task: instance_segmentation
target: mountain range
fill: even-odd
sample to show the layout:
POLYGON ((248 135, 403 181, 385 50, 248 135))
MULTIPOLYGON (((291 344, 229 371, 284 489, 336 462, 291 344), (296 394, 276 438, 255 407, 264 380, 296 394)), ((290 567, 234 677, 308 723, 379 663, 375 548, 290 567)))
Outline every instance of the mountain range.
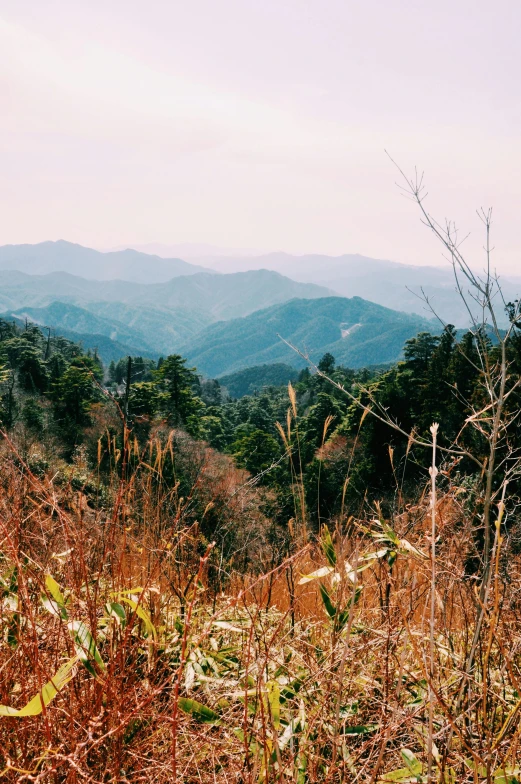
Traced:
POLYGON ((49 326, 65 336, 74 334, 74 339, 80 338, 86 347, 92 344, 91 336, 103 336, 104 349, 98 351, 105 361, 128 354, 156 357, 177 352, 183 343, 215 321, 246 316, 257 309, 299 297, 319 298, 331 294, 328 289, 311 284, 294 282, 274 272, 259 270, 227 275, 215 275, 204 273, 177 277, 163 284, 143 284, 121 280, 95 281, 57 271, 46 275, 30 275, 21 272, 0 271, 0 310, 4 318, 28 319, 42 326, 49 326))
POLYGON ((313 284, 296 282, 277 273, 263 269, 226 275, 214 275, 206 272, 177 277, 167 282, 145 284, 121 280, 99 281, 89 280, 67 273, 50 273, 46 275, 30 275, 20 272, 0 271, 0 308, 4 309, 26 306, 43 307, 56 300, 71 302, 83 307, 92 302, 118 302, 141 308, 165 309, 178 312, 196 312, 198 317, 208 318, 208 322, 247 315, 255 310, 296 297, 315 298, 331 295, 331 290, 313 284))
POLYGON ((181 275, 190 275, 203 271, 204 267, 187 262, 179 258, 163 258, 159 256, 142 253, 133 249, 103 252, 62 240, 56 242, 48 241, 32 245, 28 244, 0 246, 0 270, 16 270, 34 275, 43 275, 54 272, 64 272, 100 281, 105 281, 119 278, 140 283, 164 282, 181 275))
MULTIPOLYGON (((207 255, 191 259, 222 273, 228 273, 261 268, 276 271, 297 281, 315 283, 329 288, 337 294, 348 297, 358 296, 391 308, 431 318, 435 315, 445 322, 460 327, 468 326, 468 312, 457 290, 452 266, 448 263, 444 267, 407 265, 391 261, 371 258, 358 254, 346 254, 339 256, 312 254, 297 256, 284 253, 271 253, 257 256, 219 255, 211 256, 207 255), (430 305, 425 302, 426 296, 430 305)), ((506 302, 517 298, 521 295, 521 278, 504 278, 500 280, 506 302)), ((467 289, 466 281, 462 280, 463 291, 467 289)))
MULTIPOLYGON (((253 366, 278 363, 301 368, 305 361, 280 340, 281 336, 308 353, 315 362, 328 350, 340 363, 354 367, 392 362, 400 357, 404 341, 421 329, 438 330, 439 324, 413 291, 421 287, 442 319, 463 328, 469 320, 455 288, 451 268, 417 267, 359 256, 294 256, 278 253, 255 256, 222 256, 205 259, 213 270, 172 257, 167 259, 133 250, 102 252, 62 241, 0 248, 0 310, 4 318, 28 319, 83 343, 85 348, 97 348, 105 362, 129 354, 153 357, 181 352, 207 376, 229 375, 253 366)), ((521 280, 503 281, 505 300, 519 297, 521 280)), ((231 381, 243 390, 254 382, 247 376, 231 381)))

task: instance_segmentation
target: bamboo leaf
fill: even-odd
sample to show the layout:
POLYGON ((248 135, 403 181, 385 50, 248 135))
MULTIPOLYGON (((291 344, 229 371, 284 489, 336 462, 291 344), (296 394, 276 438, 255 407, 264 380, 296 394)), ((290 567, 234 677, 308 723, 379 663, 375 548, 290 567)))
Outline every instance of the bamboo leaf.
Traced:
POLYGON ((216 712, 204 705, 194 700, 186 698, 179 698, 178 705, 181 711, 191 715, 195 719, 202 722, 215 724, 219 723, 219 716, 216 712))
POLYGON ((299 729, 300 723, 298 719, 291 719, 285 728, 283 733, 279 738, 279 748, 282 752, 296 733, 299 729))
POLYGON ((382 781, 396 781, 405 783, 408 782, 422 782, 423 765, 416 757, 413 752, 406 748, 401 750, 401 755, 407 767, 395 770, 383 775, 382 777, 382 781))
POLYGON ((125 610, 122 605, 116 602, 111 602, 106 604, 106 608, 108 615, 112 616, 118 619, 122 623, 126 623, 126 615, 125 610))
POLYGON ((42 596, 42 605, 52 614, 56 615, 64 620, 67 620, 68 616, 65 599, 62 593, 59 585, 53 577, 49 573, 45 577, 45 587, 49 596, 45 595, 42 596))
POLYGON ((407 539, 400 539, 399 544, 401 549, 424 559, 428 559, 429 556, 424 553, 411 544, 407 539))
POLYGON ((422 766, 421 762, 417 759, 413 752, 406 748, 401 749, 401 755, 412 774, 417 775, 421 775, 422 771, 422 766))
POLYGON ((331 567, 335 567, 337 562, 336 552, 332 538, 328 528, 324 526, 322 538, 321 542, 323 551, 326 558, 331 567))
POLYGON ((143 621, 146 629, 149 636, 152 636, 155 640, 157 637, 157 632, 155 627, 151 620, 150 616, 146 610, 134 600, 121 596, 119 597, 120 601, 129 605, 134 613, 143 621))
POLYGON ((313 572, 309 574, 302 576, 298 583, 300 585, 307 583, 319 578, 324 577, 330 574, 335 569, 331 566, 324 566, 313 572))
POLYGON ((231 622, 223 620, 217 620, 212 623, 212 626, 225 630, 236 632, 241 632, 247 631, 250 627, 250 625, 238 626, 231 622))
POLYGON ((81 621, 74 621, 69 624, 69 628, 72 633, 75 644, 77 655, 88 671, 95 676, 96 673, 92 666, 93 659, 103 672, 105 669, 105 665, 102 659, 93 637, 86 624, 81 621))
POLYGON ((43 686, 42 690, 31 699, 23 708, 19 709, 12 708, 4 705, 0 705, 0 716, 26 717, 39 715, 43 711, 43 706, 47 707, 54 698, 74 676, 73 669, 77 661, 77 657, 73 657, 62 665, 51 680, 43 686))
POLYGON ((304 752, 300 751, 297 756, 297 771, 296 784, 306 784, 307 778, 306 772, 307 770, 307 757, 304 752))
POLYGON ((333 605, 329 594, 325 586, 321 583, 319 587, 324 606, 329 617, 333 619, 336 615, 337 611, 336 607, 333 605))
POLYGON ((505 768, 498 769, 493 772, 494 784, 519 784, 521 774, 521 770, 517 765, 514 769, 510 766, 505 766, 505 768))
POLYGON ((268 701, 274 728, 277 731, 280 727, 280 687, 278 682, 274 680, 267 681, 266 687, 268 696, 268 701))
POLYGON ((366 725, 359 725, 346 727, 344 730, 344 734, 349 735, 361 735, 370 733, 374 732, 378 730, 379 726, 378 724, 370 724, 366 725))
POLYGON ((421 781, 421 777, 411 774, 410 768, 400 768, 385 774, 382 776, 381 781, 386 782, 402 782, 402 784, 412 784, 415 782, 421 781))
POLYGON ((47 574, 45 578, 45 585, 47 590, 51 595, 56 602, 60 607, 65 607, 65 600, 62 593, 59 585, 50 574, 47 574))

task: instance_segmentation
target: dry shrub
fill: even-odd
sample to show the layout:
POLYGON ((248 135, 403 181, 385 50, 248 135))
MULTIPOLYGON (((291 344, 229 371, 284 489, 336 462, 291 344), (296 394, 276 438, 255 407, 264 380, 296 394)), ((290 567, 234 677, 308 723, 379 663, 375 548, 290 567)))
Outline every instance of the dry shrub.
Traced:
MULTIPOLYGON (((281 562, 269 555, 262 494, 229 459, 179 433, 158 430, 145 450, 130 449, 128 474, 121 480, 121 457, 114 455, 109 490, 96 496, 97 473, 77 459, 74 476, 57 484, 55 465, 34 473, 5 440, 1 448, 0 510, 1 594, 0 703, 21 709, 38 693, 45 697, 28 716, 0 716, 0 770, 5 781, 74 782, 326 782, 427 781, 427 718, 429 706, 428 601, 431 584, 428 532, 429 507, 425 497, 391 522, 380 519, 352 520, 281 562), (260 574, 262 562, 275 564, 272 570, 260 574), (70 670, 61 681, 56 676, 66 664, 70 670)), ((510 558, 507 581, 500 568, 501 540, 496 540, 493 571, 473 669, 465 671, 473 636, 477 600, 476 579, 465 574, 465 547, 471 533, 458 493, 450 489, 438 502, 440 537, 436 567, 436 626, 434 678, 434 782, 516 781, 519 750, 520 669, 519 560, 510 558)))

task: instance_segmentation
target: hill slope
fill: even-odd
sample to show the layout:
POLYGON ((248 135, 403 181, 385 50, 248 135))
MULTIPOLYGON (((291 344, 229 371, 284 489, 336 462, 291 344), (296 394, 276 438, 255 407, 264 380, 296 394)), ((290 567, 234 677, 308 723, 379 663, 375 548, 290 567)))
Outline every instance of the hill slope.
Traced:
POLYGON ((329 289, 310 283, 296 282, 273 271, 260 269, 254 271, 242 272, 218 276, 207 273, 201 273, 187 277, 180 277, 160 285, 156 284, 145 287, 133 298, 126 300, 135 304, 174 309, 187 307, 198 312, 204 312, 214 320, 225 320, 247 315, 255 311, 296 297, 310 299, 325 297, 332 293, 329 289))
POLYGON ((305 367, 305 361, 283 342, 278 335, 288 340, 303 351, 308 352, 311 359, 316 363, 327 350, 334 355, 338 363, 355 368, 392 362, 399 358, 405 341, 421 330, 437 331, 438 324, 415 316, 394 311, 357 297, 351 298, 330 297, 316 300, 295 300, 254 313, 247 317, 211 325, 181 347, 181 352, 202 372, 215 378, 244 368, 267 363, 282 362, 298 367, 305 367))
POLYGON ((6 315, 22 321, 26 319, 42 327, 50 327, 65 336, 65 332, 72 332, 76 335, 104 336, 119 344, 131 345, 138 353, 144 352, 148 355, 156 353, 143 337, 140 331, 128 328, 125 324, 114 319, 100 317, 84 309, 69 303, 55 302, 46 307, 39 308, 31 307, 21 308, 6 315))
MULTIPOLYGON (((99 356, 105 365, 109 365, 112 360, 117 361, 123 357, 130 355, 135 356, 139 355, 153 359, 157 357, 156 352, 151 352, 130 344, 126 344, 111 338, 104 334, 90 333, 83 333, 72 330, 66 327, 62 327, 53 331, 58 335, 82 346, 83 350, 96 351, 99 356)), ((26 317, 21 314, 9 312, 5 313, 0 313, 0 319, 17 324, 22 329, 25 325, 26 317)), ((35 319, 34 323, 38 323, 35 319)))
POLYGON ((243 369, 227 375, 220 377, 219 381, 222 387, 225 387, 233 398, 240 398, 244 396, 253 394, 268 386, 280 386, 287 385, 290 381, 294 381, 298 378, 299 372, 293 367, 287 364, 281 363, 272 363, 243 369))

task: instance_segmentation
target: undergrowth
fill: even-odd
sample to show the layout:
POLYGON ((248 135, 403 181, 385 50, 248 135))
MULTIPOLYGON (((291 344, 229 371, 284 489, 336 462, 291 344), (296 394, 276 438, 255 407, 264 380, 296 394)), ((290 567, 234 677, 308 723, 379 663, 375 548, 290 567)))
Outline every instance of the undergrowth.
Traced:
POLYGON ((98 454, 109 466, 104 484, 80 457, 66 472, 37 455, 23 459, 7 438, 1 446, 0 515, 0 777, 7 781, 64 782, 384 782, 514 782, 519 781, 521 688, 520 566, 518 556, 506 551, 499 510, 486 593, 478 593, 478 579, 464 572, 471 533, 465 510, 466 488, 448 484, 435 503, 438 537, 433 571, 428 492, 391 519, 385 519, 378 506, 364 519, 342 518, 310 540, 297 519, 290 524, 291 542, 277 555, 245 471, 233 478, 206 463, 205 447, 196 447, 198 461, 191 490, 183 495, 175 477, 167 479, 178 443, 153 437, 145 450, 129 447, 128 464, 122 472, 120 454, 98 454), (206 514, 223 521, 216 543, 204 535, 206 514), (435 596, 433 636, 429 627, 430 599, 435 596), (475 624, 481 610, 482 619, 476 641, 475 624))

